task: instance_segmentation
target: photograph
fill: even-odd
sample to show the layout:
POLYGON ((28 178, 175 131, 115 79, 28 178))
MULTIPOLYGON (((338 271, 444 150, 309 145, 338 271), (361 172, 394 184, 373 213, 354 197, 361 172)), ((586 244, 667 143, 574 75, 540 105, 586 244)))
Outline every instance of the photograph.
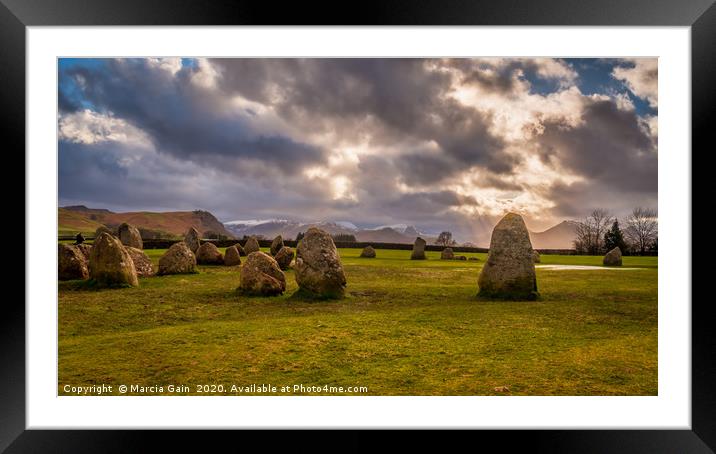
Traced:
POLYGON ((658 235, 658 57, 620 56, 598 58, 546 57, 283 57, 134 56, 57 58, 57 297, 57 360, 57 396, 659 396, 658 235))

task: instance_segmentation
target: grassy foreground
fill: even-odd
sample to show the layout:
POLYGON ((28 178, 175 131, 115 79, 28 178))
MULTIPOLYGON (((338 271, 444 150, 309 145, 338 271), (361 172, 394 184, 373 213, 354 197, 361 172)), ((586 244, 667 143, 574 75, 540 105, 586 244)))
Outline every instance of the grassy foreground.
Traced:
MULTIPOLYGON (((534 302, 477 302, 477 278, 487 254, 461 254, 480 257, 480 261, 439 261, 439 252, 429 252, 427 261, 409 261, 410 251, 377 250, 377 259, 360 259, 358 249, 340 249, 348 281, 347 297, 341 301, 311 302, 290 298, 297 287, 292 270, 287 271, 287 291, 282 297, 262 298, 237 295, 239 267, 201 267, 198 275, 140 278, 140 287, 101 291, 84 289, 76 282, 59 283, 59 374, 58 395, 77 395, 64 386, 113 385, 109 394, 119 394, 118 385, 155 387, 126 393, 130 395, 164 394, 267 395, 321 394, 352 395, 657 395, 657 257, 624 257, 624 267, 640 267, 634 270, 536 270, 541 300, 534 302), (275 393, 250 388, 251 384, 277 386, 275 393), (347 391, 347 387, 367 387, 360 392, 347 391)), ((542 264, 601 265, 601 257, 542 255, 542 264)), ((155 265, 165 250, 147 250, 155 265)))

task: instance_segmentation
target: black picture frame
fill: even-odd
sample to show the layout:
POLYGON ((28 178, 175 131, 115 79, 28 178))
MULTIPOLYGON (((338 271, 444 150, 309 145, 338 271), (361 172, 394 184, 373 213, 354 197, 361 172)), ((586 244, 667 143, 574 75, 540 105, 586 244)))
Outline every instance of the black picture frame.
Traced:
MULTIPOLYGON (((0 127, 8 155, 23 156, 21 165, 24 169, 25 131, 25 64, 26 26, 137 25, 432 25, 449 26, 472 25, 588 26, 605 25, 654 26, 691 26, 692 100, 692 151, 700 147, 706 152, 713 150, 716 61, 713 46, 716 41, 716 7, 713 0, 632 0, 626 3, 615 0, 593 0, 576 2, 572 0, 531 1, 527 0, 476 1, 449 0, 365 2, 327 6, 294 2, 277 7, 269 2, 168 0, 156 1, 127 0, 120 2, 105 0, 0 0, 0 127)), ((572 430, 518 431, 508 434, 498 431, 460 432, 459 438, 478 438, 481 445, 495 441, 502 447, 529 446, 531 450, 557 452, 714 452, 716 447, 716 339, 710 314, 711 297, 681 302, 692 307, 692 430, 572 430)), ((20 299, 7 297, 2 306, 0 344, 2 363, 0 370, 0 449, 9 452, 118 452, 144 451, 152 439, 188 448, 200 445, 203 451, 213 451, 227 441, 236 448, 233 432, 189 432, 53 430, 25 430, 25 311, 20 299)), ((368 448, 367 432, 334 432, 344 448, 368 448)), ((270 437, 271 445, 283 442, 298 445, 305 440, 305 433, 293 433, 285 437, 270 437)), ((423 433, 411 432, 409 439, 412 444, 421 445, 423 433)), ((242 445, 249 434, 241 434, 242 445)), ((704 232, 693 229, 695 237, 704 232)), ((33 264, 24 263, 28 271, 33 264)))

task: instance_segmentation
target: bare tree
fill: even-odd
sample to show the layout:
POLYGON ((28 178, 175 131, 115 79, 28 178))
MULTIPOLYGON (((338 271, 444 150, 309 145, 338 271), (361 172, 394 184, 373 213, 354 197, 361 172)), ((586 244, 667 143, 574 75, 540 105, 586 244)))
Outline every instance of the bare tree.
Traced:
POLYGON ((444 231, 440 233, 435 242, 438 245, 446 246, 451 246, 456 244, 456 240, 453 240, 452 233, 448 231, 444 231))
POLYGON ((598 255, 603 252, 604 234, 609 228, 613 221, 613 217, 604 209, 595 209, 590 215, 581 221, 577 221, 575 232, 576 236, 574 243, 575 249, 579 252, 594 255, 598 255))
POLYGON ((656 210, 639 207, 633 210, 631 215, 627 219, 627 226, 625 230, 625 235, 632 248, 637 251, 642 255, 654 245, 658 237, 658 220, 656 210))

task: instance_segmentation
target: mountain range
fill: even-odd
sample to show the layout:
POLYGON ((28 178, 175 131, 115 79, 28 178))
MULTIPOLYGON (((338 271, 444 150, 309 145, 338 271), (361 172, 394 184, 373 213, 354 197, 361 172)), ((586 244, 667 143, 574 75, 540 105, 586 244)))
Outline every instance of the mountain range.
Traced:
MULTIPOLYGON (((422 231, 413 225, 403 224, 386 225, 369 228, 361 228, 349 221, 329 221, 303 222, 281 219, 267 219, 239 220, 222 223, 210 212, 201 210, 168 212, 131 212, 117 213, 104 209, 89 208, 79 205, 58 208, 58 234, 63 235, 74 235, 79 232, 91 235, 101 224, 114 229, 124 221, 138 227, 144 238, 179 238, 191 227, 195 227, 205 238, 213 233, 223 236, 239 238, 255 235, 270 239, 280 234, 286 239, 292 239, 312 226, 317 226, 332 235, 352 235, 360 242, 411 243, 419 236, 433 244, 438 234, 422 231)), ((572 221, 564 221, 542 232, 529 232, 533 247, 537 249, 572 249, 576 224, 572 221)), ((478 244, 485 247, 489 244, 478 244)), ((489 243, 489 229, 487 236, 489 243)))

